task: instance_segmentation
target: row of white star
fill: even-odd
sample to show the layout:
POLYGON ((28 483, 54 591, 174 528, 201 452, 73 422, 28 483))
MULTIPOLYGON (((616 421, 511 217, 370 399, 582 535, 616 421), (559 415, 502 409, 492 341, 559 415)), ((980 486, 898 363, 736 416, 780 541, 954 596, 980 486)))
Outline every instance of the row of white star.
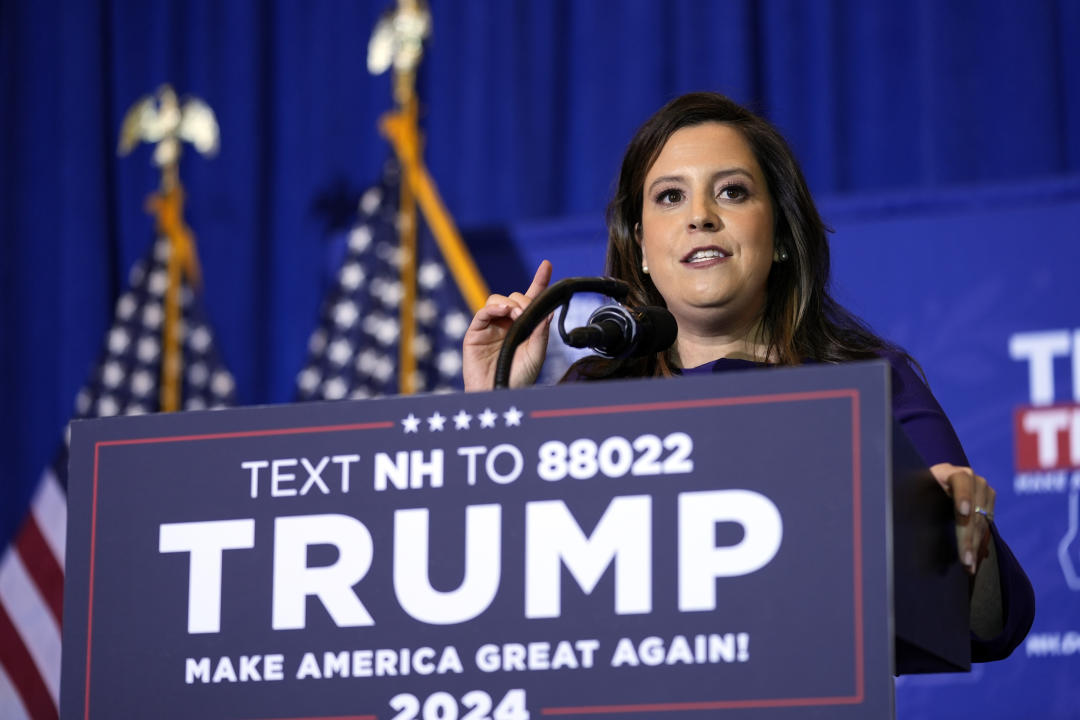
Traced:
MULTIPOLYGON (((495 428, 500 414, 493 411, 489 408, 485 408, 483 412, 475 416, 468 413, 463 409, 451 417, 447 417, 436 411, 426 419, 429 432, 438 432, 444 430, 447 420, 453 420, 455 430, 469 430, 471 422, 474 418, 478 420, 480 428, 495 428)), ((501 413, 505 427, 520 426, 524 413, 512 405, 507 411, 501 413)), ((417 417, 411 413, 400 421, 405 433, 418 433, 424 418, 417 417)))

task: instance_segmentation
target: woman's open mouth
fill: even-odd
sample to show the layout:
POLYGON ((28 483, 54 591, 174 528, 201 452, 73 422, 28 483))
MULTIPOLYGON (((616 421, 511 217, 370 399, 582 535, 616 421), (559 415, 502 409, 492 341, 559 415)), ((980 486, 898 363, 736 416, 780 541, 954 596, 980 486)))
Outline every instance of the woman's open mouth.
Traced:
POLYGON ((711 266, 725 261, 731 254, 716 246, 703 247, 695 248, 682 258, 681 262, 695 268, 702 268, 711 266))

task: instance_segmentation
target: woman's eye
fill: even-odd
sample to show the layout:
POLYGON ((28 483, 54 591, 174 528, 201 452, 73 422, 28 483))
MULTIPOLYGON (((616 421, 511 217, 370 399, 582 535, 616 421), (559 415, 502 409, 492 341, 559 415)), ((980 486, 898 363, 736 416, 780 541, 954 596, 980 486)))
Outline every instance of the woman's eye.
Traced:
POLYGON ((746 188, 740 185, 729 185, 720 190, 719 197, 729 200, 743 200, 748 194, 746 188))
POLYGON ((660 204, 667 204, 665 205, 675 204, 682 200, 683 194, 681 190, 672 188, 661 191, 656 197, 656 201, 660 204))

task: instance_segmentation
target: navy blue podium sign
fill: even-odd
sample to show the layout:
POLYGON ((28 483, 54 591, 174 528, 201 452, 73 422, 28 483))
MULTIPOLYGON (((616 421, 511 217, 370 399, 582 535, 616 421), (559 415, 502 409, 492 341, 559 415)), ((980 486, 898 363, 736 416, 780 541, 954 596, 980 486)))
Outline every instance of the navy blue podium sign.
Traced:
POLYGON ((890 424, 885 364, 738 372, 732 376, 582 384, 524 390, 256 408, 79 422, 72 429, 62 695, 63 718, 348 718, 374 720, 520 720, 545 717, 693 718, 697 717, 882 718, 892 715, 892 647, 888 548, 890 424))

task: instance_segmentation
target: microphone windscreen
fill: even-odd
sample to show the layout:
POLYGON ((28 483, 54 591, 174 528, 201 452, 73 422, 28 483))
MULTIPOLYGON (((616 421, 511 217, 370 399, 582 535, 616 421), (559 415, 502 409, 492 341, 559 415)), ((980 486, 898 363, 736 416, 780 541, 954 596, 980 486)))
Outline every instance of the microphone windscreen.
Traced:
POLYGON ((634 350, 634 356, 643 356, 664 351, 674 343, 678 330, 676 320, 670 311, 663 307, 657 306, 646 306, 638 309, 639 317, 639 325, 642 329, 638 345, 634 350))

